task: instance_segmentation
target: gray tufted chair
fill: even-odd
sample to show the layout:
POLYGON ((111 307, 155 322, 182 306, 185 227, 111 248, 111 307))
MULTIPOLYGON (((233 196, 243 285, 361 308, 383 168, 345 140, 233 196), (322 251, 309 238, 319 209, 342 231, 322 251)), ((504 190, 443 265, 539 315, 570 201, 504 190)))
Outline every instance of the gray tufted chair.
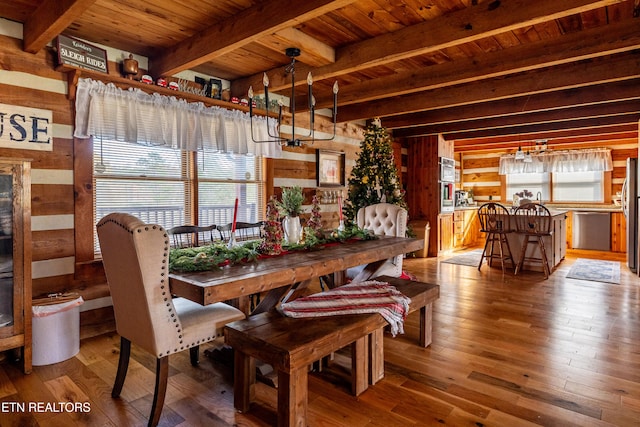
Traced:
POLYGON ((166 391, 169 365, 167 356, 190 348, 191 365, 198 365, 198 346, 222 336, 225 323, 246 318, 242 312, 231 306, 221 303, 203 306, 183 298, 172 298, 170 293, 168 263, 170 240, 168 233, 159 225, 146 224, 135 217, 125 213, 112 213, 103 218, 96 226, 106 275, 113 303, 117 331, 121 338, 121 344, 118 368, 111 397, 119 397, 127 372, 132 343, 157 357, 155 391, 148 426, 156 426, 161 414, 166 391))
MULTIPOLYGON (((401 237, 406 237, 408 214, 405 209, 396 205, 387 203, 380 203, 360 208, 357 213, 356 222, 359 227, 373 231, 377 235, 381 235, 401 237)), ((398 277, 402 275, 402 269, 403 255, 399 255, 386 261, 380 269, 375 272, 374 276, 386 275, 394 277, 398 277)), ((347 277, 354 278, 364 267, 360 266, 347 270, 347 277)))

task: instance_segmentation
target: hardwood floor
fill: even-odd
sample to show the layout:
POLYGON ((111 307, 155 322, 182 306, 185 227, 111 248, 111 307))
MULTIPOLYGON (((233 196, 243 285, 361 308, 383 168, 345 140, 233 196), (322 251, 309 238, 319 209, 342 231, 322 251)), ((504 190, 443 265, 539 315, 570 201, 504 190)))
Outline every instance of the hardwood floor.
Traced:
MULTIPOLYGON (((604 259, 603 253, 571 252, 546 281, 542 273, 525 272, 517 276, 485 267, 480 272, 473 267, 442 263, 435 259, 405 259, 405 268, 421 280, 440 283, 441 298, 434 305, 434 338, 431 348, 421 349, 414 343, 418 333, 417 312, 407 318, 406 334, 393 338, 385 335, 385 378, 357 398, 350 395, 341 375, 335 375, 332 383, 311 374, 308 421, 311 426, 414 426, 437 425, 511 426, 532 425, 559 426, 639 426, 640 414, 640 281, 628 270, 623 257, 608 257, 621 260, 621 283, 617 285, 564 278, 577 257, 597 256, 604 259)), ((82 341, 79 355, 69 360, 52 366, 35 367, 31 375, 23 376, 17 366, 6 361, 0 364, 0 426, 113 426, 145 425, 153 391, 155 359, 134 347, 130 369, 120 400, 109 396, 117 367, 119 340, 116 334, 106 334, 82 341), (80 410, 70 411, 56 402, 79 402, 80 410), (22 403, 54 406, 21 410, 17 405, 22 403)), ((231 371, 222 363, 214 363, 203 357, 199 368, 192 368, 187 353, 172 356, 168 391, 160 426, 266 426, 275 424, 275 389, 259 383, 256 394, 258 401, 246 415, 234 411, 231 371)))

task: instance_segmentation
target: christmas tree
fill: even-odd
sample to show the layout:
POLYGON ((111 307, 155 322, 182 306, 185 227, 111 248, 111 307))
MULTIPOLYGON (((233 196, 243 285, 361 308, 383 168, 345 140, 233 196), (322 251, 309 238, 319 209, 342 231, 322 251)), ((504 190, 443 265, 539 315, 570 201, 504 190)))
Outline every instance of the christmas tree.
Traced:
POLYGON ((317 195, 314 195, 312 199, 312 205, 311 214, 309 219, 306 224, 305 230, 305 234, 308 238, 311 234, 312 235, 317 238, 320 237, 322 229, 322 221, 320 211, 320 204, 317 195))
POLYGON ((349 196, 344 207, 344 214, 348 220, 354 221, 358 210, 363 207, 370 205, 384 202, 397 205, 408 209, 404 196, 406 192, 401 188, 396 165, 395 167, 392 145, 392 141, 385 128, 381 128, 379 119, 375 119, 367 128, 365 132, 365 137, 360 146, 359 156, 348 180, 348 190, 349 196))

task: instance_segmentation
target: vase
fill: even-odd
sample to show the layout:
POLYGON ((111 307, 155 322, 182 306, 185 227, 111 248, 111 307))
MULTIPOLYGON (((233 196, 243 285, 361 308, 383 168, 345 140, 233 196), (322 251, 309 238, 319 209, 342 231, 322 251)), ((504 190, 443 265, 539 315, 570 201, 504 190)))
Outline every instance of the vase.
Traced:
POLYGON ((285 216, 282 223, 286 242, 289 244, 298 244, 300 240, 302 228, 301 227, 300 217, 298 216, 293 217, 289 216, 285 216))

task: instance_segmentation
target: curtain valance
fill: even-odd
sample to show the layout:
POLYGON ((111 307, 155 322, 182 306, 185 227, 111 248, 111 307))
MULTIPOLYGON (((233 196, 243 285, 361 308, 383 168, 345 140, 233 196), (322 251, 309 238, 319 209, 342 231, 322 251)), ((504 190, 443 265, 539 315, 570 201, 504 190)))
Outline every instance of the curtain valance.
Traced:
MULTIPOLYGON (((205 149, 269 157, 281 157, 282 149, 278 142, 254 143, 251 137, 251 123, 248 113, 236 110, 230 110, 218 107, 208 107, 199 102, 189 103, 185 100, 158 94, 148 94, 139 89, 122 90, 113 84, 83 78, 79 80, 76 91, 76 123, 74 136, 80 138, 94 136, 112 140, 149 145, 161 145, 188 151, 195 151, 205 149)), ((256 140, 268 140, 266 118, 254 116, 255 125, 253 131, 256 140)), ((277 133, 275 120, 269 118, 268 123, 273 134, 277 133)))
POLYGON ((499 174, 501 175, 521 173, 568 172, 609 171, 613 170, 613 163, 610 149, 585 149, 583 150, 572 150, 547 152, 539 154, 531 154, 531 161, 527 162, 523 160, 516 160, 514 154, 504 155, 500 157, 499 174))

